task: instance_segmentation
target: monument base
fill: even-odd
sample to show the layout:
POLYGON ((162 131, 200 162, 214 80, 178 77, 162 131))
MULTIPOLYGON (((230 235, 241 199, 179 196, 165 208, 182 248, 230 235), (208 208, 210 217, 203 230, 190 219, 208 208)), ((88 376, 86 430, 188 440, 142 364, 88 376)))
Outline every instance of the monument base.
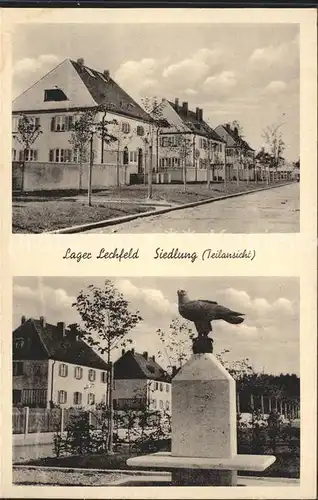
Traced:
POLYGON ((172 472, 172 485, 177 486, 237 486, 237 471, 217 470, 193 469, 177 469, 172 472))
POLYGON ((267 455, 236 455, 231 458, 207 458, 173 456, 170 452, 160 452, 152 454, 131 458, 127 460, 127 465, 135 467, 144 467, 172 471, 172 485, 187 486, 237 486, 237 471, 262 471, 269 467, 276 460, 275 456, 267 455))

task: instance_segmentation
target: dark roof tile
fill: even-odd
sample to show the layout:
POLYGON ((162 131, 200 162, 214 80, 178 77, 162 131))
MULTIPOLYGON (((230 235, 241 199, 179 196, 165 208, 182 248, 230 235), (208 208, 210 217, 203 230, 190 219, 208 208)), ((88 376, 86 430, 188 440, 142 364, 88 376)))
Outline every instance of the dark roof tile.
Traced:
POLYGON ((111 110, 119 114, 126 115, 127 117, 136 118, 144 121, 151 122, 151 117, 138 104, 138 103, 131 98, 111 77, 107 77, 102 73, 71 60, 72 64, 95 101, 97 105, 111 105, 111 110))

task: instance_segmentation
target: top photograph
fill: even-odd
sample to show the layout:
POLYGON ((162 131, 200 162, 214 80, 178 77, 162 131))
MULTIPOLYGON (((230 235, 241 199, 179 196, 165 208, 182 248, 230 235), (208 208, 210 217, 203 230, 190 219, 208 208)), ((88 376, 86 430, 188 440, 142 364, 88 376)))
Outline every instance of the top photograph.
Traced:
POLYGON ((25 234, 179 233, 297 233, 300 229, 300 77, 299 24, 182 23, 98 24, 73 23, 37 24, 28 23, 16 25, 12 38, 12 233, 25 234))

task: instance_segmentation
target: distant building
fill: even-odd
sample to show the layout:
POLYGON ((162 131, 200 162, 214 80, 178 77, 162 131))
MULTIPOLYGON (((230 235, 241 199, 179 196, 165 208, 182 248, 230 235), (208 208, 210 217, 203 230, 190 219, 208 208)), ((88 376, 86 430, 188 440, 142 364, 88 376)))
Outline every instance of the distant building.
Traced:
POLYGON ((255 159, 255 152, 245 140, 240 136, 237 127, 231 128, 230 123, 216 126, 215 130, 218 134, 226 143, 226 161, 227 175, 230 180, 236 179, 239 174, 239 179, 244 180, 248 178, 254 181, 255 174, 254 169, 255 159))
MULTIPOLYGON (((74 60, 66 59, 17 97, 13 102, 12 133, 17 132, 19 118, 24 114, 32 118, 41 128, 42 133, 28 152, 27 161, 45 163, 79 163, 79 152, 71 146, 70 141, 72 125, 84 111, 104 105, 107 109, 106 121, 117 120, 117 125, 108 125, 108 132, 118 138, 120 142, 115 142, 108 146, 95 133, 93 143, 94 155, 94 163, 101 164, 116 162, 118 151, 122 163, 134 166, 136 171, 142 172, 144 168, 144 143, 143 139, 148 130, 150 117, 111 77, 108 70, 98 71, 85 65, 83 59, 74 60)), ((23 161, 23 147, 17 140, 13 138, 12 151, 12 160, 23 161)), ((97 121, 102 121, 104 112, 100 111, 97 121)))
POLYGON ((155 356, 149 357, 147 351, 142 354, 135 352, 133 349, 126 352, 123 350, 122 355, 114 364, 114 401, 116 409, 133 408, 139 409, 146 407, 152 410, 165 410, 170 412, 171 408, 171 378, 168 374, 155 360, 155 356))
POLYGON ((105 401, 108 366, 102 358, 96 353, 83 340, 78 339, 74 331, 67 330, 64 322, 58 322, 56 326, 45 322, 45 318, 35 319, 27 319, 23 315, 21 325, 13 331, 13 405, 48 408, 54 405, 62 407, 90 407, 105 401))
POLYGON ((180 168, 182 162, 180 156, 184 157, 186 166, 192 168, 195 173, 189 174, 189 181, 201 179, 196 175, 199 170, 206 170, 210 167, 214 175, 215 179, 222 176, 225 160, 225 141, 203 120, 203 110, 197 107, 195 111, 190 110, 187 102, 180 103, 177 97, 174 103, 163 98, 160 109, 163 117, 168 123, 169 127, 161 129, 158 139, 158 145, 159 167, 160 171, 170 168, 180 168), (180 155, 180 146, 178 141, 188 139, 187 154, 180 155))

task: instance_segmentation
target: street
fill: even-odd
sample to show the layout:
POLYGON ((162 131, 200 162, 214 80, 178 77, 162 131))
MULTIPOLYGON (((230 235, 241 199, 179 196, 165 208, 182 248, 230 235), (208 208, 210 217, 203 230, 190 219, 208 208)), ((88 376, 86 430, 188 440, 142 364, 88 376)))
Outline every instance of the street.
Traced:
POLYGON ((138 219, 130 222, 88 231, 85 233, 198 233, 290 233, 299 232, 299 182, 288 185, 211 203, 187 209, 174 211, 161 215, 138 219))

